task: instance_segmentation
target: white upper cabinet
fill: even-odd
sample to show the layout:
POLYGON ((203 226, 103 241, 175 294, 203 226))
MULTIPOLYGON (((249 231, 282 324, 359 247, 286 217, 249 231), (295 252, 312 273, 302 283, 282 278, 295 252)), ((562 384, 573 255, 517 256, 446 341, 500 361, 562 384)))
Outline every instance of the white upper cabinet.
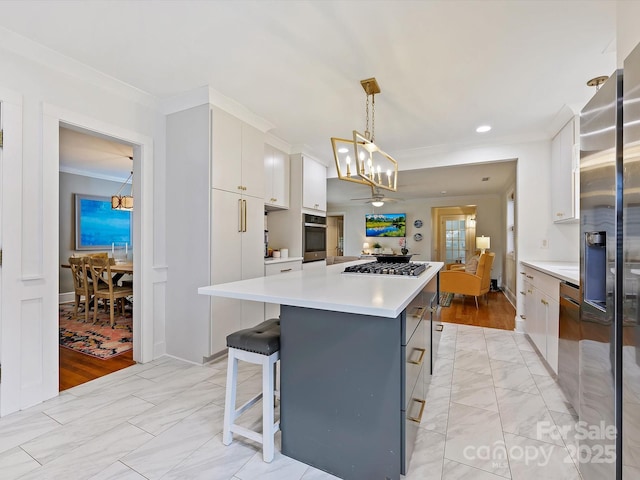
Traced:
POLYGON ((551 201, 553 221, 557 223, 569 223, 578 221, 579 217, 579 159, 577 147, 578 143, 578 127, 579 121, 577 117, 570 120, 558 133, 552 140, 551 147, 551 201))
POLYGON ((326 182, 327 178, 326 166, 306 156, 303 156, 303 197, 302 208, 324 212, 326 211, 326 182))
POLYGON ((212 188, 233 192, 260 198, 264 198, 264 169, 263 156, 264 134, 257 129, 216 107, 212 107, 211 124, 212 131, 211 140, 211 182, 212 188))
POLYGON ((266 144, 264 146, 265 192, 264 201, 266 208, 288 209, 290 201, 290 159, 288 154, 270 145, 266 144))

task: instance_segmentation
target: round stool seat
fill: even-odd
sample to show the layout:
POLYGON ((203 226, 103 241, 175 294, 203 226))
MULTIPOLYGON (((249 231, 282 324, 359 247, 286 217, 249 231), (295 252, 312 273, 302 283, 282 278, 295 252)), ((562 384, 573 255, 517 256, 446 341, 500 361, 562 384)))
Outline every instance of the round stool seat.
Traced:
POLYGON ((233 348, 268 356, 280 350, 280 319, 270 319, 261 323, 254 327, 237 331, 227 336, 227 346, 233 348))

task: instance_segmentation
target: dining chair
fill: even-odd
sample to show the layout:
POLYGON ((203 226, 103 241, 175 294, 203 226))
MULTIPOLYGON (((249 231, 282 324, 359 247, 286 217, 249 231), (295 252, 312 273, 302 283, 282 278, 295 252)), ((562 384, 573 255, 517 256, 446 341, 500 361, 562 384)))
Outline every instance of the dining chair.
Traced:
MULTIPOLYGON (((124 314, 124 306, 123 299, 133 294, 133 288, 114 285, 112 280, 111 263, 109 258, 89 257, 89 266, 93 283, 93 288, 95 303, 99 297, 109 302, 110 312, 110 324, 113 329, 114 325, 114 311, 116 300, 120 305, 124 314)), ((95 324, 97 320, 97 308, 94 304, 94 318, 93 323, 95 324)))
POLYGON ((85 322, 88 322, 89 306, 91 297, 93 294, 93 286, 89 281, 86 267, 87 259, 86 257, 69 257, 69 262, 73 278, 75 298, 75 301, 73 318, 78 320, 78 311, 80 303, 82 302, 84 296, 84 306, 85 322))

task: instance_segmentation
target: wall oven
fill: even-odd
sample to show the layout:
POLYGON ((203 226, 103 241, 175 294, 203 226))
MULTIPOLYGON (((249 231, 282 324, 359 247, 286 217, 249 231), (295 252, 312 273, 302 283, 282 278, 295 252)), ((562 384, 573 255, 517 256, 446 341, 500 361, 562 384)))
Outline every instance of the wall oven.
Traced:
POLYGON ((303 263, 317 261, 326 259, 326 217, 304 214, 303 219, 303 263))

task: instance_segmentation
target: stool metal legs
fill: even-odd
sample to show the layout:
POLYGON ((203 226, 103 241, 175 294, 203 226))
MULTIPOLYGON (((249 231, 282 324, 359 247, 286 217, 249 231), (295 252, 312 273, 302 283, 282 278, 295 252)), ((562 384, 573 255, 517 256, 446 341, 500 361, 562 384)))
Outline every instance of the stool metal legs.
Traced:
POLYGON ((223 442, 226 446, 231 444, 233 437, 233 432, 263 444, 263 458, 266 463, 273 460, 275 451, 274 440, 275 433, 279 430, 279 421, 274 423, 274 397, 277 393, 274 388, 275 382, 275 366, 280 357, 279 351, 268 356, 229 347, 228 352, 228 361, 225 406, 223 433, 223 442), (262 392, 252 398, 239 408, 235 408, 236 403, 238 360, 262 365, 262 392), (261 399, 263 400, 263 425, 262 434, 236 424, 235 419, 261 399))

